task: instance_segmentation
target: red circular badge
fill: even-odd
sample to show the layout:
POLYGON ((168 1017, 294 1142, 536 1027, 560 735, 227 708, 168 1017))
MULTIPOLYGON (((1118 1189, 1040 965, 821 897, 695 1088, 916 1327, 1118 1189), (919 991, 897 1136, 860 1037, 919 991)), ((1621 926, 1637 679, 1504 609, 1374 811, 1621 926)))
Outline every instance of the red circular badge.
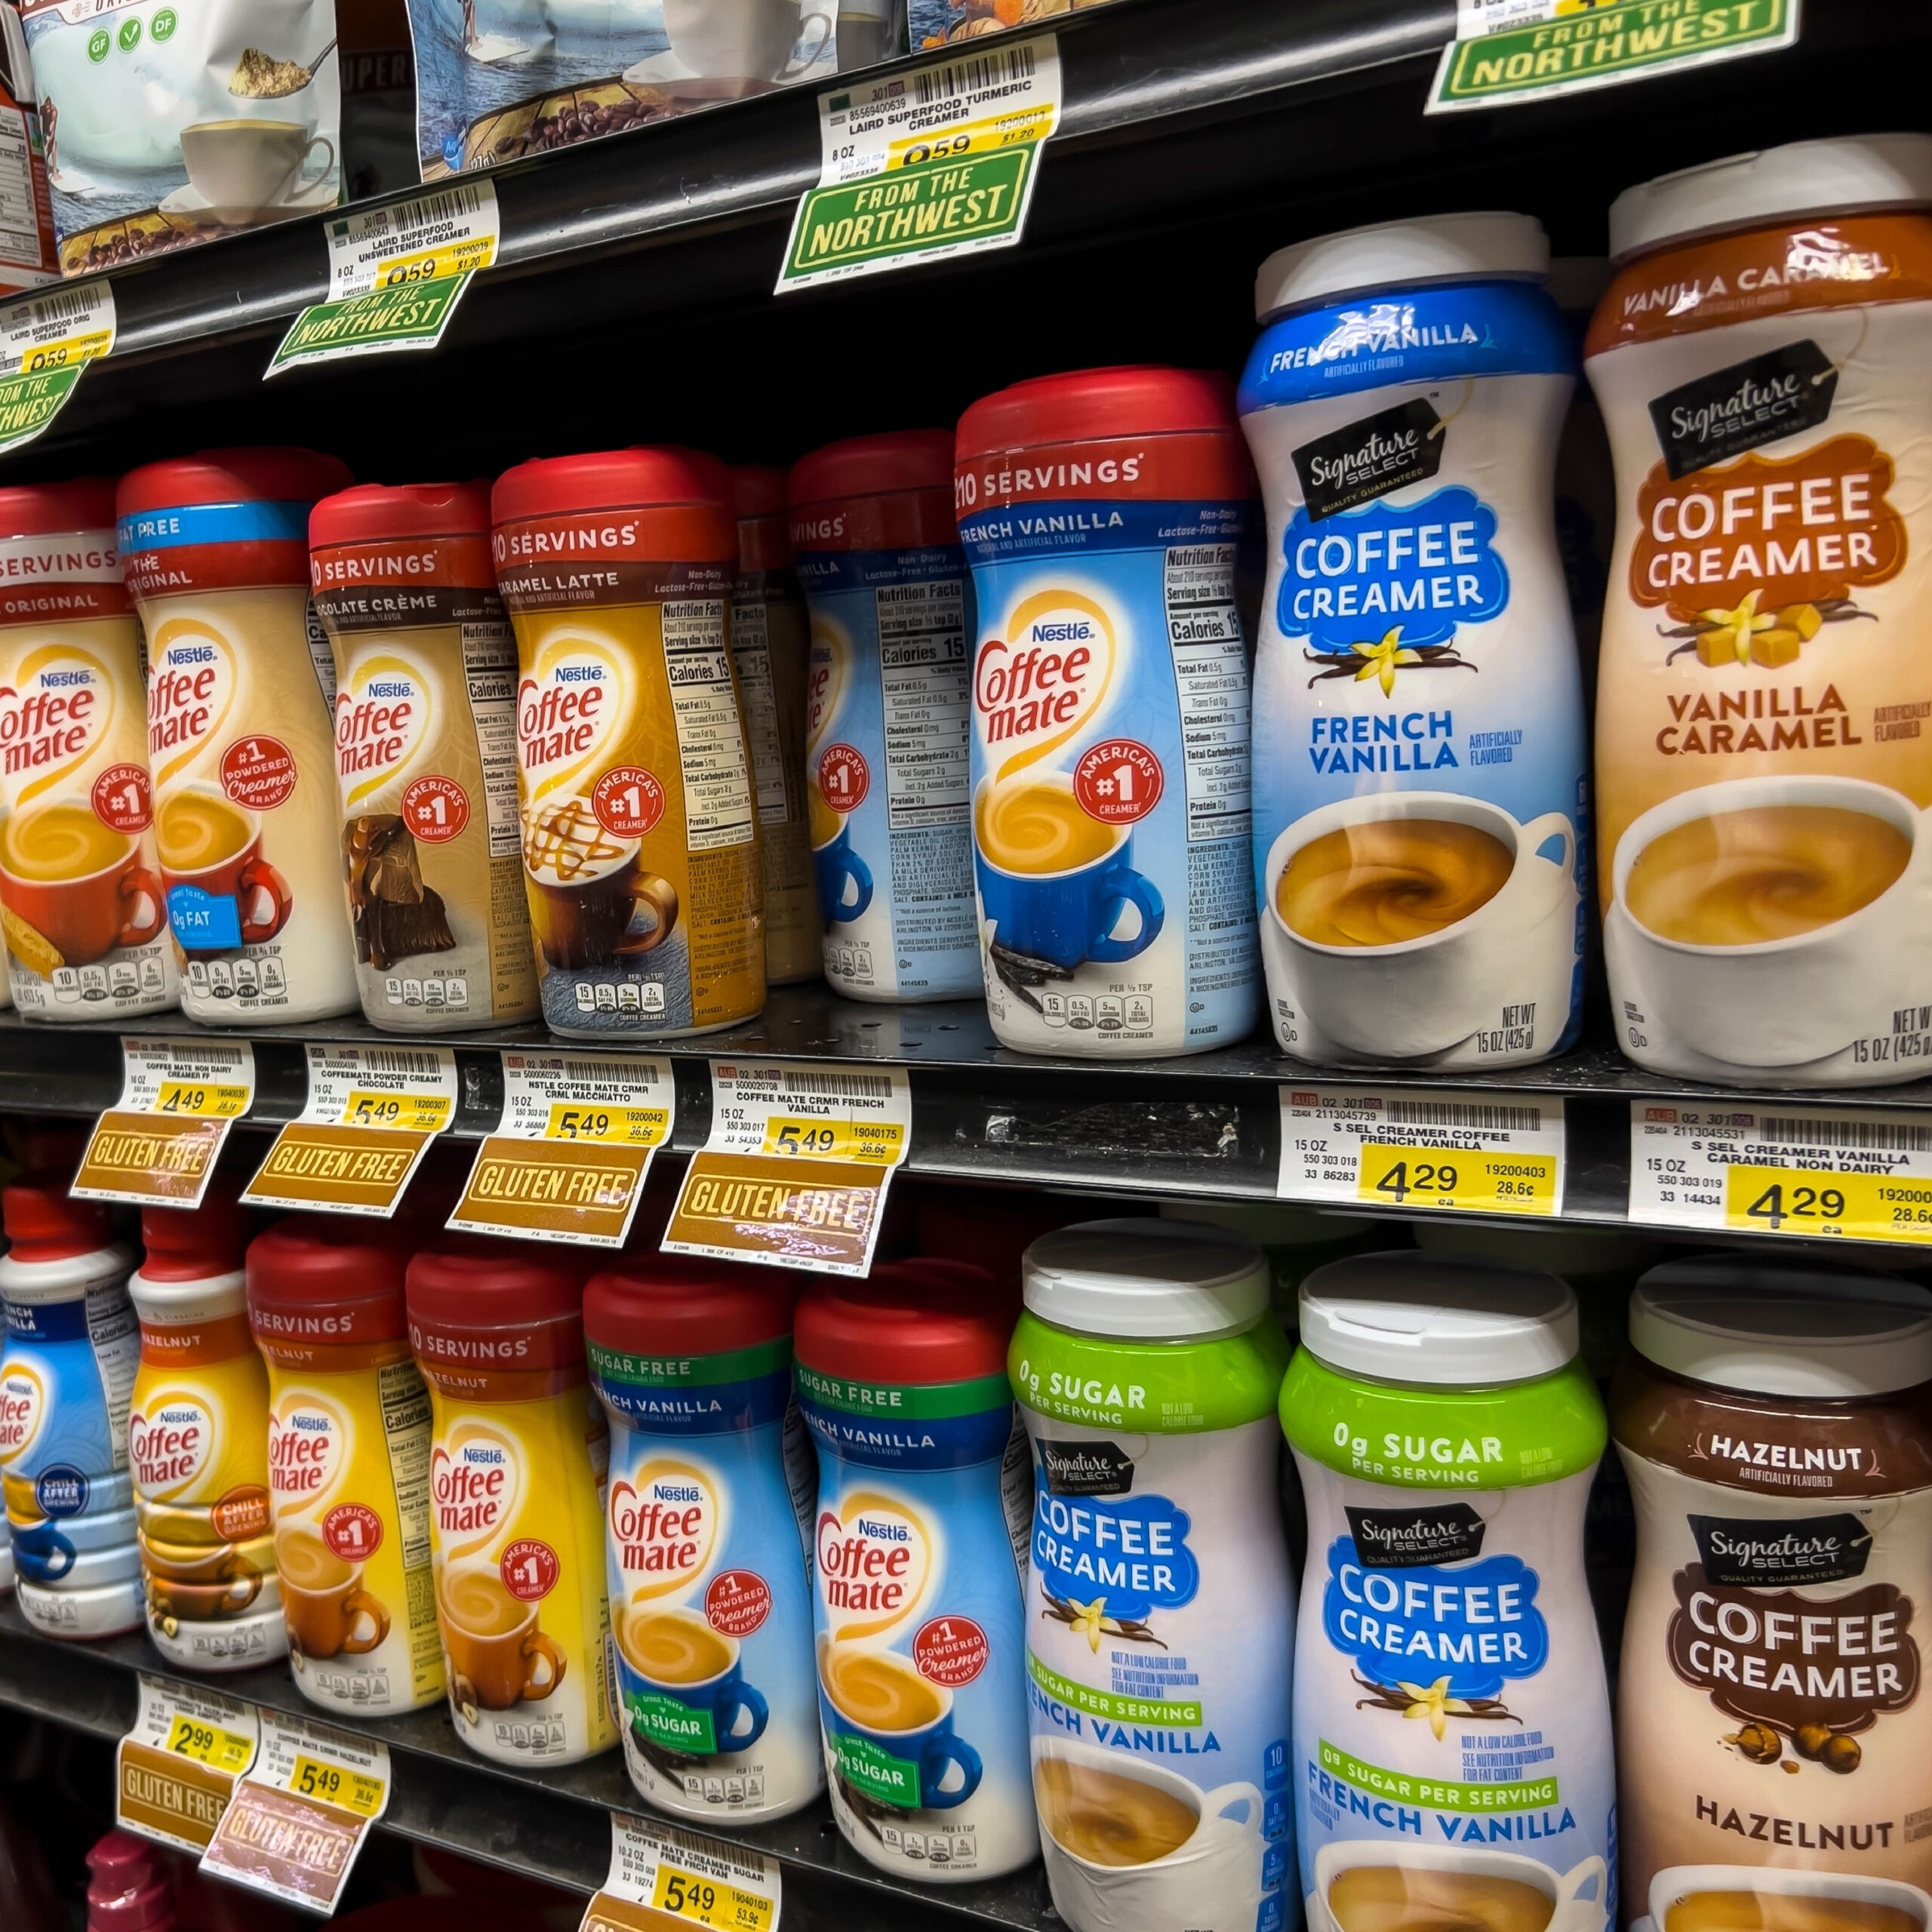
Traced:
POLYGON ((848 814, 862 804, 869 789, 869 771, 865 758, 856 747, 841 743, 829 746, 820 755, 817 771, 820 789, 827 804, 835 812, 848 814))
POLYGON ((1116 737, 1091 746, 1074 770, 1073 789, 1076 800, 1089 817, 1106 824, 1132 823, 1147 816, 1158 802, 1164 789, 1164 771, 1156 755, 1144 744, 1132 740, 1116 737))
POLYGON ((469 823, 469 805, 465 789, 454 780, 439 775, 429 775, 411 781, 401 796, 401 815, 408 829, 417 840, 432 844, 447 842, 459 836, 469 823))
POLYGON ((210 1512, 212 1525, 223 1540, 232 1543, 245 1542, 264 1534, 270 1527, 269 1499, 266 1491, 257 1484, 242 1484, 230 1489, 216 1501, 210 1512))
POLYGON ((983 1672, 989 1659, 989 1642, 983 1628, 974 1620, 958 1615, 934 1618, 922 1626, 914 1638, 912 1653, 918 1670, 928 1679, 946 1687, 955 1689, 971 1683, 983 1672))
POLYGON ((651 831, 661 817, 666 804, 664 789, 655 775, 635 765, 619 765, 604 773, 597 781, 592 793, 593 810, 601 826, 614 836, 623 838, 641 837, 651 831))
POLYGON ((327 1512, 321 1524, 324 1539, 334 1554, 346 1562, 365 1561, 380 1545, 383 1534, 383 1520, 374 1510, 358 1503, 339 1505, 327 1512))
POLYGON ((297 777, 296 762, 289 747, 274 737, 257 734, 230 743, 222 755, 219 773, 224 792, 231 801, 253 811, 266 811, 280 806, 292 795, 297 777))
POLYGON ((714 1629, 734 1638, 743 1638, 764 1625, 771 1610, 771 1594, 766 1580, 753 1571, 731 1569, 719 1574, 708 1586, 704 1600, 706 1617, 714 1629))
POLYGON ((552 1548, 539 1539, 528 1538, 513 1540, 505 1548, 500 1561, 500 1575, 506 1590, 520 1601, 537 1601, 554 1589, 559 1577, 559 1558, 552 1548))
POLYGON ((146 829, 152 822, 152 804, 149 775, 144 768, 130 764, 116 764, 103 771, 94 781, 91 801, 96 817, 116 831, 131 835, 146 829))

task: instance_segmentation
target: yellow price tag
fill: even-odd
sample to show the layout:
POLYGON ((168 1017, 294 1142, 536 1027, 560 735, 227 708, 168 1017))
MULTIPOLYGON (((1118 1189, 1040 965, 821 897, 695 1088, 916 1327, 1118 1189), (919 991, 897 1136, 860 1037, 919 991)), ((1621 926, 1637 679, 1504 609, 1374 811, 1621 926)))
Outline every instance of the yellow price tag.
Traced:
POLYGON ((168 1079, 161 1082, 154 1109, 157 1113, 184 1117, 232 1119, 247 1111, 251 1091, 245 1085, 168 1079))
POLYGON ((768 1932, 774 1921, 774 1901, 768 1897, 711 1878, 696 1875, 660 1862, 651 1903, 655 1909, 722 1932, 768 1932))
POLYGON ((220 1726, 200 1721, 179 1712, 173 1718, 165 1747, 169 1753, 186 1758, 218 1770, 238 1772, 251 1761, 256 1748, 254 1740, 220 1726))
POLYGON ((454 1101, 448 1095, 438 1094, 398 1095, 352 1089, 346 1101, 341 1118, 341 1124, 410 1131, 433 1134, 442 1131, 453 1116, 454 1101))
POLYGON ((22 355, 20 374, 35 374, 82 363, 109 353, 112 343, 111 332, 103 329, 28 349, 22 355))
POLYGON ((1357 1199, 1386 1205, 1525 1215, 1550 1215, 1555 1212, 1559 1164, 1555 1154, 1449 1150, 1364 1142, 1360 1149, 1357 1199))
POLYGON ((885 1121, 811 1120, 773 1115, 768 1120, 761 1152, 823 1159, 845 1160, 889 1164, 897 1160, 906 1133, 901 1123, 885 1121))
POLYGON ((376 266, 376 288, 381 289, 401 287, 488 268, 494 259, 495 238, 488 234, 444 243, 440 247, 383 260, 376 266))
POLYGON ((951 127, 933 134, 900 138, 892 142, 887 150, 888 169, 915 165, 931 160, 962 158, 971 153, 986 154, 1016 143, 1038 142, 1053 133, 1056 110, 1051 103, 1018 115, 993 116, 951 127))
POLYGON ((385 1789, 383 1779, 322 1761, 303 1753, 297 1755, 291 1770, 288 1789, 297 1795, 310 1798, 364 1817, 374 1816, 382 1807, 385 1789))
POLYGON ((1932 1180, 1734 1164, 1725 1168, 1724 1223, 1733 1229, 1761 1233, 1925 1243, 1932 1241, 1932 1180))
POLYGON ((552 1103, 543 1136, 546 1140, 641 1146, 655 1146, 666 1135, 669 1123, 669 1109, 662 1107, 552 1103))

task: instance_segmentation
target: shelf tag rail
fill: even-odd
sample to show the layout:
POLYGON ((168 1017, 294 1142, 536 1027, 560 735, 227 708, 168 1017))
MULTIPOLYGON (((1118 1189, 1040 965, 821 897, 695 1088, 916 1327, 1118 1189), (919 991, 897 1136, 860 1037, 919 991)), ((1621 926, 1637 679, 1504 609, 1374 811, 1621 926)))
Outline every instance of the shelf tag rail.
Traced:
POLYGON ((228 1807, 236 1783, 254 1764, 260 1747, 260 1720, 255 1708, 210 1689, 173 1683, 141 1674, 136 1721, 116 1749, 116 1823, 125 1829, 175 1848, 198 1854, 208 1847, 228 1807))
POLYGON ((310 1044, 306 1047, 308 1096, 301 1115, 283 1128, 242 1198, 250 1204, 387 1217, 392 1216, 432 1140, 454 1121, 457 1091, 454 1051, 445 1047, 310 1044))
POLYGON ((692 1158, 662 1244, 663 1251, 857 1276, 869 1272, 892 1176, 909 1152, 912 1118, 910 1080, 905 1069, 777 1062, 711 1061, 712 1121, 706 1146, 692 1158))
POLYGON ((67 403, 88 364, 112 352, 118 321, 112 285, 105 280, 65 285, 0 307, 0 455, 19 448, 42 434, 67 403))
POLYGON ((1511 1092, 1300 1085, 1280 1086, 1281 1144, 1277 1196, 1337 1209, 1368 1203, 1392 1208, 1550 1217, 1562 1213, 1566 1149, 1565 1116, 1561 1097, 1511 1092))
POLYGON ((605 1884, 590 1900, 579 1932, 661 1932, 665 1915, 718 1932, 777 1932, 782 1905, 782 1880, 777 1862, 758 1853, 661 1823, 614 1810, 611 1817, 613 1855, 605 1884))
POLYGON ((99 1116, 70 1192, 82 1199, 197 1208, 204 1197, 231 1126, 253 1104, 256 1076, 253 1047, 247 1041, 123 1037, 123 1084, 117 1104, 99 1116))
POLYGON ((620 1248, 628 1235, 655 1152, 669 1136, 675 1112, 674 1075, 668 1058, 506 1049, 502 1054, 505 1097, 500 1124, 481 1144, 449 1226, 462 1231, 514 1236, 541 1235, 568 1244, 620 1248))

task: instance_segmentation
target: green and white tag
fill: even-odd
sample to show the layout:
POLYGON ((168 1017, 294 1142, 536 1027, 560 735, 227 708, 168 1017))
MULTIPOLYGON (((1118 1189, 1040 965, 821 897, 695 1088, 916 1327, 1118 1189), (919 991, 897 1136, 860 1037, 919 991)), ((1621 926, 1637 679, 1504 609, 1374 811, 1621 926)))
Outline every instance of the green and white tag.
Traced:
POLYGON ((1063 88, 1055 36, 1048 34, 971 54, 937 60, 909 72, 838 89, 819 97, 822 150, 821 182, 800 200, 776 293, 1017 244, 1020 239, 1044 144, 1057 128, 1063 88))
POLYGON ((395 204, 332 217, 327 224, 331 285, 330 299, 302 311, 277 350, 265 375, 270 378, 288 368, 373 354, 426 350, 436 347, 472 275, 493 264, 500 240, 500 220, 493 185, 486 180, 452 186, 395 204))
POLYGON ((1794 45, 1799 33, 1800 0, 1460 0, 1457 38, 1444 50, 1424 111, 1432 114, 1520 103, 1669 73, 1794 45))
POLYGON ((0 455, 30 441, 43 432, 69 398, 88 362, 111 353, 116 337, 116 309, 111 284, 103 281, 69 285, 22 299, 0 309, 0 455))

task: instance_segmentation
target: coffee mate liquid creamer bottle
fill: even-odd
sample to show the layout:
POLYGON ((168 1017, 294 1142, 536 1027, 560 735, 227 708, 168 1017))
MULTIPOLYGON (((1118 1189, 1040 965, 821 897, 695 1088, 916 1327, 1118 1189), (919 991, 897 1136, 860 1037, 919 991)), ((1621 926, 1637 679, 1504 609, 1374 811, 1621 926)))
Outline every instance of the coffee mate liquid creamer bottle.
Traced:
POLYGON ((522 1766, 574 1763, 617 1743, 609 1677, 610 1613, 605 1577, 603 1517, 609 1440, 601 1409, 588 1382, 581 1310, 586 1263, 571 1253, 535 1244, 448 1235, 410 1260, 406 1289, 412 1348, 430 1389, 435 1419, 430 1481, 436 1606, 457 1735, 484 1757, 522 1766))
MULTIPOLYGON (((1454 1260, 1407 1252, 1355 1256, 1315 1270, 1300 1290, 1300 1342, 1281 1393, 1280 1414, 1306 1494, 1308 1529, 1294 1682, 1291 1774, 1308 1932, 1383 1932, 1401 1926, 1453 1926, 1493 1932, 1605 1932, 1617 1924, 1615 1772, 1605 1670, 1584 1567, 1583 1513, 1607 1436, 1597 1389, 1579 1358, 1576 1297, 1557 1277, 1484 1259, 1454 1260)), ((1680 1746, 1677 1731, 1642 1728, 1635 1748, 1664 1753, 1680 1746)))
POLYGON ((976 881, 988 1013, 998 1038, 1013 1048, 1094 1056, 1181 1054, 1241 1039, 1254 1025, 1259 986, 1251 881, 1248 651, 1235 598, 1237 555, 1259 524, 1253 476, 1226 378, 1161 368, 1122 368, 1033 380, 981 400, 960 420, 955 492, 978 611, 971 731, 976 881))
POLYGON ((800 1279, 785 1271, 675 1257, 648 1256, 598 1273, 586 1286, 583 1318, 592 1380, 612 1430, 605 1542, 614 1640, 612 1669, 627 1769, 636 1788, 660 1808, 693 1820, 782 1817, 813 1800, 824 1787, 814 1663, 809 1556, 817 1471, 792 1392, 791 1327, 800 1279))
POLYGON ((0 1259, 0 1300, 4 1300, 8 1337, 0 1366, 0 1469, 20 1610, 37 1630, 50 1635, 84 1639, 139 1629, 143 1620, 143 1598, 128 1443, 128 1407, 139 1360, 139 1327, 126 1288, 136 1258, 132 1249, 109 1238, 106 1217, 98 1207, 68 1199, 65 1172, 26 1175, 0 1193, 8 1250, 0 1259))
POLYGON ((1028 1509, 1026 1452, 1004 1371, 1012 1304, 983 1270, 961 1262, 924 1259, 876 1267, 867 1281, 815 1284, 798 1306, 794 1333, 799 1401, 819 1454, 819 1485, 814 1544, 818 1703, 832 1814, 848 1843, 872 1865, 930 1883, 968 1883, 1016 1869, 1036 1856, 1038 1838, 1029 1779, 1024 1624, 1028 1509))
POLYGON ((729 472, 714 459, 682 449, 636 449, 523 463, 497 480, 492 497, 497 577, 518 641, 518 750, 525 889, 539 958, 543 1017, 552 1031, 573 1036, 682 1035, 715 1031, 754 1016, 764 1004, 763 866, 755 787, 731 654, 730 597, 740 555, 729 472))
POLYGON ((807 703, 806 777, 825 974, 834 990, 861 999, 916 1002, 977 995, 981 986, 974 900, 968 730, 971 592, 952 505, 952 435, 937 429, 861 438, 826 446, 794 465, 788 483, 792 553, 812 623, 807 703))
POLYGON ((143 1258, 128 1287, 140 1324, 140 1361, 132 1391, 128 1432, 150 1637, 165 1659, 184 1669, 213 1672, 244 1669, 282 1657, 287 1650, 270 1505, 269 1376, 250 1333, 242 1262, 248 1235, 234 1190, 217 1178, 198 1210, 154 1207, 143 1211, 143 1258))
POLYGON ((117 496, 121 560, 145 633, 148 663, 148 740, 158 852, 181 975, 181 1005, 191 1017, 214 1026, 299 1022, 354 1011, 358 1004, 353 958, 344 906, 334 774, 333 660, 309 603, 308 518, 312 503, 350 480, 338 460, 301 449, 212 451, 139 469, 122 479, 117 496))
POLYGON ((515 651, 491 562, 488 491, 485 485, 424 485, 396 488, 362 486, 323 500, 309 517, 310 565, 315 611, 334 649, 334 734, 342 853, 363 1011, 372 1023, 392 1031, 441 1030, 525 1020, 540 1011, 522 875, 516 784, 515 651))
POLYGON ((156 866, 145 733, 146 704, 140 633, 115 548, 114 483, 91 480, 0 491, 0 926, 5 928, 13 1002, 25 1016, 54 1022, 125 1019, 173 1007, 178 998, 162 881, 156 866))
POLYGON ((1546 238, 1530 217, 1481 212, 1401 222, 1320 238, 1271 256, 1257 275, 1258 340, 1243 377, 1238 405, 1269 511, 1269 556, 1254 678, 1254 851, 1263 958, 1277 1042, 1312 1063, 1506 1066, 1543 1060, 1570 1042, 1578 1021, 1583 950, 1584 711, 1571 617, 1553 517, 1553 463, 1575 371, 1564 319, 1540 286, 1549 262, 1546 238))
POLYGON ((404 1289, 409 1244, 395 1224, 374 1234, 368 1223, 318 1214, 285 1217, 249 1244, 246 1261, 248 1314, 270 1380, 266 1442, 281 1604, 295 1683, 321 1709, 388 1715, 439 1702, 446 1684, 435 1614, 431 1543, 432 1402, 409 1346, 404 1289))
POLYGON ((1689 169, 1626 191, 1611 211, 1614 278, 1592 323, 1585 355, 1615 458, 1617 527, 1604 624, 1596 721, 1604 952, 1619 1045, 1645 1067, 1719 1082, 1801 1087, 1876 1084, 1921 1078, 1932 1048, 1932 740, 1920 734, 1927 701, 1923 619, 1932 584, 1932 398, 1923 376, 1932 325, 1932 137, 1915 134, 1801 143, 1689 169))

